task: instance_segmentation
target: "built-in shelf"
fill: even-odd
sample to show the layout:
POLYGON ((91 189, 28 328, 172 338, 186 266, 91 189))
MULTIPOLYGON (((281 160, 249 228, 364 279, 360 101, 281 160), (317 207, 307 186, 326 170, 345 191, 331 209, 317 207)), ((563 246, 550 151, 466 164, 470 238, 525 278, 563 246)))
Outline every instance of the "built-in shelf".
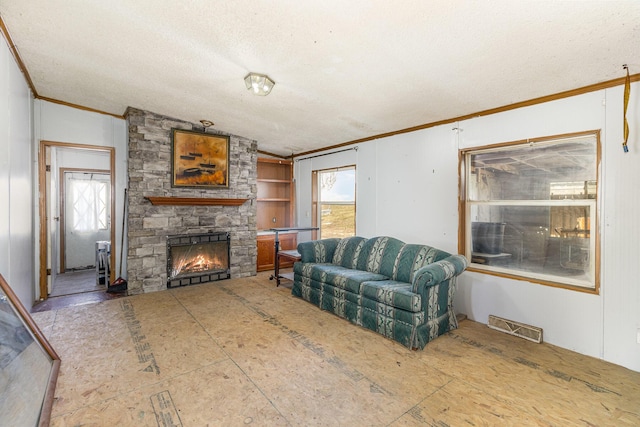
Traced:
POLYGON ((266 182, 279 183, 290 184, 291 182, 291 180, 290 179, 284 180, 286 179, 260 179, 260 178, 256 180, 259 182, 266 182))
POLYGON ((153 205, 179 205, 183 206, 186 205, 209 206, 217 205, 220 206, 239 206, 246 202, 246 201, 250 199, 244 198, 196 198, 174 197, 164 197, 146 196, 145 198, 149 200, 153 205))
MULTIPOLYGON (((257 196, 256 201, 257 227, 259 234, 257 240, 257 271, 272 270, 275 265, 275 234, 266 230, 274 228, 290 227, 295 223, 293 213, 294 196, 293 169, 293 162, 289 160, 268 158, 258 158, 257 165, 257 196)), ((295 250, 297 246, 297 232, 280 233, 279 240, 279 248, 285 250, 295 250)))

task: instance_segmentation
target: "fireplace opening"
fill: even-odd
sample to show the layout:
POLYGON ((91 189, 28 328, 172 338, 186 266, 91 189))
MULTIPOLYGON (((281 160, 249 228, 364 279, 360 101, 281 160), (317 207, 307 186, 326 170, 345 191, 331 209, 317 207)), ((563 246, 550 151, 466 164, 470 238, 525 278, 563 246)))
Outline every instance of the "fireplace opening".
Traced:
POLYGON ((167 287, 170 288, 225 279, 230 278, 230 234, 226 232, 213 232, 205 234, 167 236, 167 287))

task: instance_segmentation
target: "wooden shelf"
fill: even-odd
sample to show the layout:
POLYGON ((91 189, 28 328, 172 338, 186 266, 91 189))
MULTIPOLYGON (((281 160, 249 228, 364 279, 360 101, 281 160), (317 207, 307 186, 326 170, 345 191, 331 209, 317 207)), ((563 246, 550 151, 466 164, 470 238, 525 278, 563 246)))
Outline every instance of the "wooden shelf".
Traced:
POLYGON ((277 183, 290 184, 291 182, 291 180, 279 179, 266 179, 262 178, 264 179, 257 179, 258 182, 266 182, 277 183))
MULTIPOLYGON (((266 158, 257 158, 257 192, 256 196, 257 230, 266 230, 273 228, 291 227, 295 222, 293 212, 294 199, 293 162, 289 160, 266 158)), ((257 271, 274 269, 274 250, 275 234, 260 234, 257 239, 257 271)), ((297 245, 297 233, 280 233, 280 249, 294 250, 297 245)))
POLYGON ((163 206, 167 205, 186 206, 184 205, 205 206, 211 206, 215 205, 222 206, 239 206, 246 202, 249 199, 243 198, 245 199, 215 198, 195 198, 173 197, 161 197, 147 196, 146 198, 154 205, 159 205, 163 206))

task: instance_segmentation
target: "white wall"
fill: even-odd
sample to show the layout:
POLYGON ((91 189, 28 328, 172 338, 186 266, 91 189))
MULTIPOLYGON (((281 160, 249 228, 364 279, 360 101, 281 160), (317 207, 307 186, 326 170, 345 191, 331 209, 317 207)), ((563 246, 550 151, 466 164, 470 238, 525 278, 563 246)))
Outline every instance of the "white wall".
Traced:
MULTIPOLYGON (((41 100, 35 100, 34 107, 34 151, 37 152, 41 140, 108 147, 114 147, 116 160, 116 190, 113 200, 115 204, 115 216, 112 220, 112 225, 115 229, 116 242, 112 242, 112 251, 116 251, 116 263, 113 270, 119 275, 120 248, 122 235, 124 190, 128 184, 127 169, 127 143, 128 139, 126 121, 112 116, 87 111, 41 100)), ((74 160, 67 158, 75 156, 82 157, 82 153, 74 153, 70 150, 64 154, 68 165, 74 160)), ((38 204, 37 188, 34 188, 33 199, 34 207, 38 204)), ((123 256, 122 276, 126 276, 126 256, 123 256)), ((35 229, 39 230, 39 220, 35 211, 35 229)), ((37 157, 34 161, 34 167, 37 171, 37 157)), ((125 240, 124 254, 127 250, 125 240)), ((36 262, 39 256, 35 252, 36 262)))
POLYGON ((33 114, 32 105, 32 94, 3 37, 0 37, 0 272, 26 308, 30 309, 35 299, 33 254, 34 248, 34 234, 31 220, 34 210, 31 203, 31 197, 33 185, 32 176, 32 160, 34 156, 31 147, 32 123, 33 114))
POLYGON ((470 272, 461 275, 455 301, 455 309, 484 324, 491 314, 542 327, 545 341, 584 354, 603 359, 640 371, 640 345, 637 341, 640 328, 640 264, 637 260, 640 249, 640 204, 637 187, 640 181, 639 84, 633 84, 629 115, 631 130, 628 154, 622 152, 622 86, 528 107, 359 144, 357 152, 351 151, 295 162, 298 225, 308 225, 306 214, 311 205, 310 172, 315 169, 356 163, 357 179, 357 234, 362 236, 391 235, 411 243, 424 243, 452 252, 458 252, 458 150, 488 144, 597 129, 601 130, 602 153, 600 207, 601 252, 602 271, 600 296, 470 272))

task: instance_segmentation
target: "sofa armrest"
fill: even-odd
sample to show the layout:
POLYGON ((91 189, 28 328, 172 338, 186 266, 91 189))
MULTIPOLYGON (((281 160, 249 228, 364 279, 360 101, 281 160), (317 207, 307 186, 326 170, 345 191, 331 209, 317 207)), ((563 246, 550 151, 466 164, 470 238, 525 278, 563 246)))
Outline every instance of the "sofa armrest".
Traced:
POLYGON ((300 262, 323 263, 329 263, 332 261, 336 247, 341 239, 336 238, 317 240, 299 243, 297 249, 301 256, 300 262))
POLYGON ((468 262, 464 256, 455 254, 444 259, 425 266, 416 271, 412 285, 412 292, 423 294, 427 287, 436 285, 462 273, 466 269, 468 262))

